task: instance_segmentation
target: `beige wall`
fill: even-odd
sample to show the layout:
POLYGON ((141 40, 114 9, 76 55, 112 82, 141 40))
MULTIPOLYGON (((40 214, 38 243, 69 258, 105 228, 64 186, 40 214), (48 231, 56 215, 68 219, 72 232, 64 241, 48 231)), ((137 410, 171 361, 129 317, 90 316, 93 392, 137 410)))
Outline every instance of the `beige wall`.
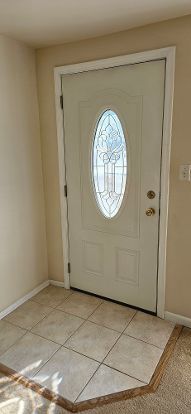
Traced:
POLYGON ((47 225, 49 276, 54 279, 63 281, 63 266, 60 213, 58 171, 58 163, 56 129, 54 99, 53 67, 56 66, 115 56, 173 45, 177 46, 173 126, 170 184, 170 201, 168 233, 166 304, 166 310, 179 314, 191 317, 191 255, 190 251, 191 245, 191 184, 178 181, 178 171, 180 163, 191 163, 191 16, 155 24, 104 37, 54 47, 44 48, 37 51, 37 62, 39 95, 43 157, 43 165, 45 181, 45 191, 47 210, 47 225))
POLYGON ((44 203, 41 156, 36 79, 35 52, 20 43, 0 35, 0 311, 7 307, 47 279, 47 262, 45 228, 44 203))

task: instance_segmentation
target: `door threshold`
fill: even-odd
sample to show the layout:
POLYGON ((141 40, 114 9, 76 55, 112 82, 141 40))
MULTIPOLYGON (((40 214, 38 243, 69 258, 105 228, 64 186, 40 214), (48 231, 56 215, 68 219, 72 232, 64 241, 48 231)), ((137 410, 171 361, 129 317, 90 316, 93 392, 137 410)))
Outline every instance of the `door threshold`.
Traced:
POLYGON ((134 309, 138 311, 141 311, 148 314, 155 316, 157 316, 157 313, 152 311, 151 311, 138 307, 122 302, 109 298, 104 296, 98 295, 94 293, 87 291, 76 288, 71 286, 70 289, 71 289, 78 292, 86 294, 111 302, 127 307, 134 309))

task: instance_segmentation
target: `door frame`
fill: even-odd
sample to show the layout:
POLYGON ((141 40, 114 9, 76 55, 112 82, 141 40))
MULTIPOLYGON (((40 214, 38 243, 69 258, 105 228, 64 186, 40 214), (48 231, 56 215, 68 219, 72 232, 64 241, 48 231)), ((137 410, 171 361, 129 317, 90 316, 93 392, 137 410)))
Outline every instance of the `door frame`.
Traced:
POLYGON ((125 65, 134 64, 164 59, 166 62, 164 105, 163 131, 162 142, 161 167, 161 184, 160 207, 159 230, 158 265, 157 305, 157 316, 164 319, 165 305, 166 269, 167 234, 168 220, 169 190, 171 143, 173 107, 175 66, 175 59, 176 47, 173 46, 164 48, 126 55, 81 63, 56 67, 54 69, 55 95, 56 122, 57 132, 58 155, 59 169, 60 202, 61 212, 62 247, 63 253, 64 277, 64 288, 70 289, 70 276, 68 272, 69 253, 68 236, 68 226, 67 199, 65 195, 66 175, 65 150, 64 139, 64 128, 63 119, 64 113, 61 102, 62 91, 61 80, 62 75, 67 74, 72 74, 99 69, 110 68, 125 65))

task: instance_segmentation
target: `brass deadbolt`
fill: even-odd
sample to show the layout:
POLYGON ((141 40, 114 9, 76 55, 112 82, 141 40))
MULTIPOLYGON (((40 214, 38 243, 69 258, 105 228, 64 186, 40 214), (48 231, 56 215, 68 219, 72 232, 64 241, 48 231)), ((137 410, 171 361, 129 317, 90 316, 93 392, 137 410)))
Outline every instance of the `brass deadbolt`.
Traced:
POLYGON ((155 192, 153 190, 149 190, 147 193, 147 197, 150 199, 154 199, 155 197, 155 192))

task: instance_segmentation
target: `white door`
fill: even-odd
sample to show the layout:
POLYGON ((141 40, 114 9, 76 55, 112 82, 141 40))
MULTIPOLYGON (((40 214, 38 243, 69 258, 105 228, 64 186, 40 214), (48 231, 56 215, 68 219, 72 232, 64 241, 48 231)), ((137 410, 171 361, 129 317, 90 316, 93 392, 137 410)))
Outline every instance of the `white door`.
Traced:
POLYGON ((67 75, 62 76, 62 87, 64 102, 64 121, 66 164, 68 195, 69 246, 70 252, 71 274, 70 276, 71 286, 79 289, 155 312, 156 308, 158 244, 159 221, 160 182, 160 172, 165 72, 165 60, 156 61, 67 75))

